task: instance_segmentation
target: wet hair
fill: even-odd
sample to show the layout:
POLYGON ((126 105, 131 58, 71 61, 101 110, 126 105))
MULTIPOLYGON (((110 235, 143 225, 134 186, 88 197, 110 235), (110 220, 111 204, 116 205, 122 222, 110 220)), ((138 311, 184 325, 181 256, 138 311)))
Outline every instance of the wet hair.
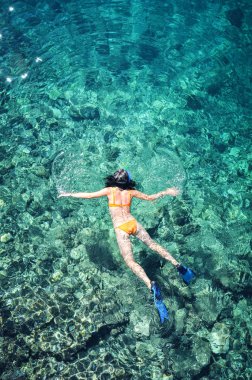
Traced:
POLYGON ((121 189, 134 189, 136 185, 135 181, 132 180, 129 174, 129 172, 124 169, 119 169, 112 175, 107 176, 105 179, 105 186, 108 187, 117 187, 121 189))

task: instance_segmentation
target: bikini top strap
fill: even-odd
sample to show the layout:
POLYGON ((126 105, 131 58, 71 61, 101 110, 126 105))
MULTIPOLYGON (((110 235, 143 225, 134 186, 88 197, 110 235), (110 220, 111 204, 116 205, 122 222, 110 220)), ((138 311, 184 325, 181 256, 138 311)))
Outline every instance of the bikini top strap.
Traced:
POLYGON ((115 194, 116 188, 112 187, 111 192, 112 192, 111 196, 112 194, 112 202, 110 203, 115 204, 115 194))
POLYGON ((131 203, 132 195, 130 190, 128 191, 129 195, 129 203, 128 201, 129 205, 131 203))

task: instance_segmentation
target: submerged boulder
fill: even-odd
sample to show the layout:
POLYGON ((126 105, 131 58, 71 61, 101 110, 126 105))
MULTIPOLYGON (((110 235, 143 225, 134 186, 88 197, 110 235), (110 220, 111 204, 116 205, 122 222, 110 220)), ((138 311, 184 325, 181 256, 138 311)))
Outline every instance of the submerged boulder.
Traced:
POLYGON ((70 115, 73 119, 78 121, 83 120, 89 120, 91 121, 96 120, 100 120, 100 112, 98 108, 97 107, 89 106, 84 106, 79 108, 73 107, 70 110, 70 115))
POLYGON ((229 331, 228 327, 223 323, 217 323, 219 322, 215 323, 213 328, 210 334, 209 335, 209 340, 212 352, 218 354, 226 353, 229 349, 230 332, 229 331))

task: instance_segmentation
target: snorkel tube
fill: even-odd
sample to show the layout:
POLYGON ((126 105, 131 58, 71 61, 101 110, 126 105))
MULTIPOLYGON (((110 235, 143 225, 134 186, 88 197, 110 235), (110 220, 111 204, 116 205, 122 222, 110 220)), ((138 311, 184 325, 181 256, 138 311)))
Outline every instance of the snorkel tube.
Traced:
POLYGON ((132 180, 131 173, 127 170, 126 170, 128 177, 128 182, 130 182, 132 180))

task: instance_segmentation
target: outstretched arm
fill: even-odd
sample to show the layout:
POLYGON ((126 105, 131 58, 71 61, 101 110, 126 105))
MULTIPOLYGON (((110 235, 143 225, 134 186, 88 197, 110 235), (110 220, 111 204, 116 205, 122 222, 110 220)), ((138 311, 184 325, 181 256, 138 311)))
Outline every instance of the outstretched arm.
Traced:
POLYGON ((161 197, 168 195, 172 196, 176 196, 180 194, 180 190, 175 187, 173 187, 157 193, 150 195, 145 194, 138 191, 137 190, 131 191, 132 196, 137 198, 142 199, 149 201, 155 200, 161 197))
POLYGON ((83 198, 89 199, 92 198, 96 198, 108 195, 108 190, 109 189, 105 188, 101 190, 96 192, 87 193, 82 192, 76 193, 60 192, 59 196, 57 197, 66 197, 83 198))

